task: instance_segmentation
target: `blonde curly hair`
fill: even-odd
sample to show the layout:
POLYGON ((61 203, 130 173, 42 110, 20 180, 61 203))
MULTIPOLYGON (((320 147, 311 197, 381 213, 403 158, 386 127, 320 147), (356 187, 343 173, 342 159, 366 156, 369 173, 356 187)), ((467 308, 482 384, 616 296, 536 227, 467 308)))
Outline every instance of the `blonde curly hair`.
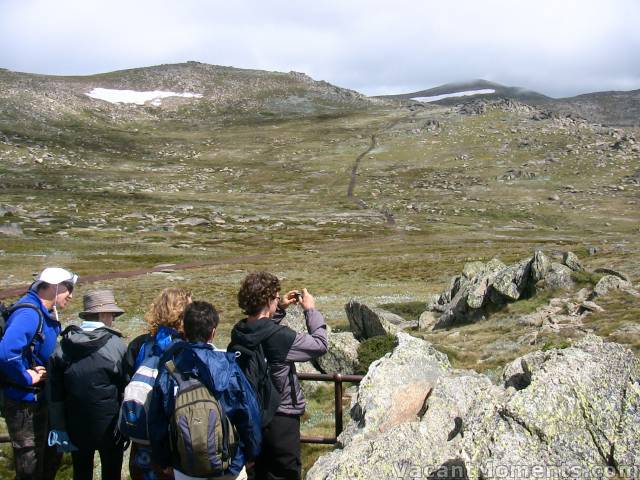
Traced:
POLYGON ((165 326, 173 329, 182 334, 184 330, 183 325, 184 312, 187 305, 192 302, 191 293, 189 290, 182 288, 165 288, 149 307, 144 317, 149 327, 150 335, 155 336, 160 326, 165 326))

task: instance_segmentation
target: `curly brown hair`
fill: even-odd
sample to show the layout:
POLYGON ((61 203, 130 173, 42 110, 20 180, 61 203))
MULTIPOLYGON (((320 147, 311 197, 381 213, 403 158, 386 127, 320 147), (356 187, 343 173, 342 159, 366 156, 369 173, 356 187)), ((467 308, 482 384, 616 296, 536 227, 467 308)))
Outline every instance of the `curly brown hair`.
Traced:
POLYGON ((241 285, 238 295, 238 306, 248 315, 255 315, 268 305, 270 301, 277 297, 280 290, 280 282, 276 276, 267 272, 255 272, 246 276, 241 285))
POLYGON ((149 326, 149 331, 151 335, 155 335, 160 326, 165 326, 173 329, 183 334, 183 322, 185 307, 192 302, 190 290, 182 288, 165 288, 158 296, 150 306, 145 314, 144 318, 149 326))

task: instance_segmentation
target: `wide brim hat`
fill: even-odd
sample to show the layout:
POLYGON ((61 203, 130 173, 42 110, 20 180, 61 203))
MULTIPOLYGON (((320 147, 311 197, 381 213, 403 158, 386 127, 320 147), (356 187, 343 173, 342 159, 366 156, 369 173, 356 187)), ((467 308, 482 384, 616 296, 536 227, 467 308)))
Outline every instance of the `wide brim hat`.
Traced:
POLYGON ((75 285, 78 279, 78 276, 72 272, 63 268, 55 267, 47 267, 39 273, 32 285, 30 287, 31 290, 35 290, 42 283, 46 283, 54 285, 57 285, 64 282, 69 282, 75 285))
POLYGON ((116 317, 121 315, 125 312, 116 303, 113 291, 104 289, 106 290, 96 290, 88 292, 83 296, 83 302, 84 310, 78 314, 82 318, 90 314, 98 314, 102 312, 109 313, 114 313, 116 317))

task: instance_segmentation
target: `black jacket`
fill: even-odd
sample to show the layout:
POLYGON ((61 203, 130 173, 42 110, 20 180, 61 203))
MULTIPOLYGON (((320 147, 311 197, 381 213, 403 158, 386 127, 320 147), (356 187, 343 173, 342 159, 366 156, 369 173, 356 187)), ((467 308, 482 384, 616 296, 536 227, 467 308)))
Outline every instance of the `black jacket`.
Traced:
POLYGON ((235 325, 231 333, 231 342, 227 350, 233 350, 234 345, 240 345, 253 349, 262 344, 264 353, 270 366, 271 377, 274 384, 281 395, 281 401, 277 412, 288 415, 303 415, 305 408, 305 399, 296 373, 295 362, 304 362, 320 356, 326 353, 328 346, 326 326, 322 313, 314 309, 304 311, 307 329, 307 333, 297 332, 288 327, 278 324, 285 316, 285 310, 279 309, 273 319, 263 318, 250 322, 246 318, 235 325))
POLYGON ((49 405, 51 430, 66 430, 72 443, 83 449, 97 448, 103 441, 112 438, 119 413, 121 399, 126 384, 122 363, 126 348, 119 332, 106 327, 99 328, 92 331, 86 331, 73 324, 64 331, 59 345, 50 360, 49 367, 49 405))

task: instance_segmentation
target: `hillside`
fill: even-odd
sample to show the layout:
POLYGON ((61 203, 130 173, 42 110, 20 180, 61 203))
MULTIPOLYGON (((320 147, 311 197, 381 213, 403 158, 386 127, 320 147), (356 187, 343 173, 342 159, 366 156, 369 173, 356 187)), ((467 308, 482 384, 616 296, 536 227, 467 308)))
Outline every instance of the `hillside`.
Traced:
POLYGON ((464 82, 449 83, 429 89, 403 94, 381 96, 378 98, 409 100, 419 98, 426 98, 473 91, 493 91, 467 97, 455 97, 436 100, 437 103, 444 105, 451 105, 456 104, 471 98, 480 98, 490 100, 500 98, 507 98, 519 101, 539 104, 551 100, 550 98, 537 92, 527 90, 522 88, 505 86, 497 83, 479 79, 470 81, 464 82))
POLYGON ((591 93, 568 98, 558 99, 553 102, 555 108, 561 111, 572 112, 593 122, 609 125, 626 126, 640 126, 640 90, 635 90, 631 91, 615 91, 591 93))
POLYGON ((380 96, 381 99, 402 100, 417 100, 431 102, 442 105, 454 105, 472 102, 477 99, 492 100, 503 98, 522 102, 565 115, 569 114, 586 119, 590 122, 613 126, 640 126, 640 90, 628 91, 596 92, 565 98, 554 98, 518 87, 505 86, 500 84, 480 79, 467 82, 451 83, 425 90, 403 94, 380 96), (458 96, 462 93, 475 93, 470 95, 458 96))
POLYGON ((242 115, 257 121, 266 118, 295 115, 324 115, 347 109, 356 109, 368 106, 373 102, 357 92, 337 87, 296 72, 284 73, 241 69, 189 62, 181 64, 154 66, 79 77, 37 75, 0 70, 0 130, 6 134, 15 134, 33 137, 36 131, 41 139, 65 137, 65 128, 81 125, 108 130, 113 122, 147 122, 163 120, 185 123, 208 121, 223 121, 231 116, 235 119, 242 115), (142 107, 126 103, 111 103, 86 96, 95 88, 140 91, 164 91, 195 94, 200 98, 170 97, 156 104, 147 101, 142 107))

